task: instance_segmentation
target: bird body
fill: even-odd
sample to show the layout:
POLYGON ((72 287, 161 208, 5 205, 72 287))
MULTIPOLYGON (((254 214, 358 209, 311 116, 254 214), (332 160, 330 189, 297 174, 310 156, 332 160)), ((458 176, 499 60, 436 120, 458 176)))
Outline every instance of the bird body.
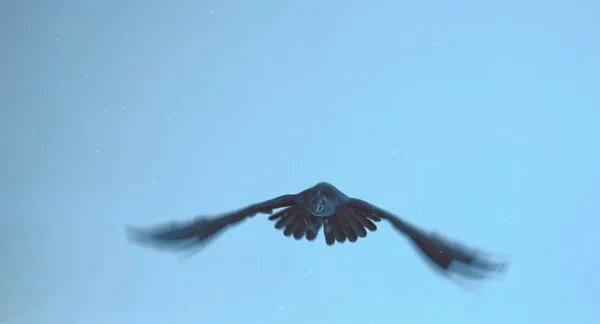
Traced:
POLYGON ((392 214, 363 200, 349 197, 330 183, 322 182, 312 187, 295 194, 287 194, 215 217, 200 216, 189 222, 181 224, 175 223, 160 225, 147 229, 128 228, 130 239, 141 244, 172 247, 194 247, 205 244, 229 227, 257 214, 269 214, 268 220, 273 221, 276 229, 283 230, 283 234, 288 237, 292 236, 297 240, 314 241, 322 228, 326 244, 330 246, 336 243, 353 242, 366 237, 368 232, 374 232, 378 229, 376 223, 386 220, 399 232, 409 238, 423 255, 439 270, 446 274, 455 274, 474 279, 482 279, 493 273, 505 270, 506 262, 495 262, 473 250, 449 241, 433 233, 428 233, 392 214))

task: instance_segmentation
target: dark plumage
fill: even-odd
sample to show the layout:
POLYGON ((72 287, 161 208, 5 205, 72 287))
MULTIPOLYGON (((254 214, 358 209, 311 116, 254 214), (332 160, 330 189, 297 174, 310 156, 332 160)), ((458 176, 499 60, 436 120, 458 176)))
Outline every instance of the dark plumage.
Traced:
POLYGON ((408 237, 429 261, 445 274, 454 274, 473 279, 481 279, 493 273, 498 273, 505 269, 506 263, 492 261, 487 257, 465 247, 448 241, 432 233, 428 233, 408 223, 396 216, 365 201, 349 197, 329 183, 320 183, 297 194, 289 194, 248 206, 239 210, 216 217, 199 217, 185 224, 172 223, 167 225, 160 225, 147 230, 128 228, 130 239, 138 243, 164 246, 174 249, 198 247, 222 233, 224 229, 256 214, 270 214, 269 219, 275 223, 275 228, 283 230, 283 234, 288 237, 292 236, 298 240, 305 238, 309 241, 315 240, 319 231, 323 230, 326 244, 331 245, 347 241, 354 242, 367 236, 368 231, 373 232, 377 230, 377 223, 386 220, 398 231, 408 237), (282 210, 273 213, 277 208, 282 210))

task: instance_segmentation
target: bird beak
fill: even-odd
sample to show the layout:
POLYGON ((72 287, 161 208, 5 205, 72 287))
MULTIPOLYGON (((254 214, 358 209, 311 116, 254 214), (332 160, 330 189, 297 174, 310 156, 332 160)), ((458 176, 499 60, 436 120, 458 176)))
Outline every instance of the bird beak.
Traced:
POLYGON ((322 200, 316 200, 312 207, 314 216, 317 216, 324 210, 325 206, 325 202, 322 200))

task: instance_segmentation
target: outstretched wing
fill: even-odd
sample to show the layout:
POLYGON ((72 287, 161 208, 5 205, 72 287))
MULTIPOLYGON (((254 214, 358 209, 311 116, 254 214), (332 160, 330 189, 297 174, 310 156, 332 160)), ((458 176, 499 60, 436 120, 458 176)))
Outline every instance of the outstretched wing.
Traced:
POLYGON ((416 246, 435 266, 445 274, 456 274, 469 279, 482 279, 491 275, 489 274, 502 272, 507 266, 507 262, 500 262, 492 261, 490 258, 464 246, 449 241, 433 233, 428 233, 390 213, 367 202, 359 199, 351 199, 348 206, 359 210, 364 213, 376 216, 389 221, 394 227, 398 231, 408 236, 416 246))
POLYGON ((188 222, 182 223, 178 223, 172 222, 168 224, 161 224, 148 229, 144 229, 131 227, 126 228, 127 233, 130 240, 140 244, 173 250, 192 249, 206 243, 220 234, 227 228, 259 213, 270 214, 276 209, 296 205, 298 200, 298 195, 285 195, 259 203, 248 206, 239 210, 215 217, 200 216, 188 222))

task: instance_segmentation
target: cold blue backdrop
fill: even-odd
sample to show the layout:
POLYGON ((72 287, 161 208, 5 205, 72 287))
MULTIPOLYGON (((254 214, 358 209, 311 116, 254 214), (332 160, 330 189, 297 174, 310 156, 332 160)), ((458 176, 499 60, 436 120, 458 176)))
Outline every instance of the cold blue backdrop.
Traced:
POLYGON ((0 6, 0 321, 13 324, 246 324, 536 324, 600 324, 598 268, 600 264, 599 186, 600 28, 598 2, 581 0, 440 1, 190 0, 67 1, 4 0, 0 6), (356 243, 328 247, 321 236, 313 243, 286 238, 262 215, 230 230, 207 248, 182 263, 180 257, 127 243, 124 225, 148 225, 227 211, 282 194, 299 191, 320 181, 329 181, 351 196, 360 197, 420 225, 467 244, 511 257, 512 266, 502 279, 468 289, 433 272, 405 239, 382 222, 379 231, 356 243))

